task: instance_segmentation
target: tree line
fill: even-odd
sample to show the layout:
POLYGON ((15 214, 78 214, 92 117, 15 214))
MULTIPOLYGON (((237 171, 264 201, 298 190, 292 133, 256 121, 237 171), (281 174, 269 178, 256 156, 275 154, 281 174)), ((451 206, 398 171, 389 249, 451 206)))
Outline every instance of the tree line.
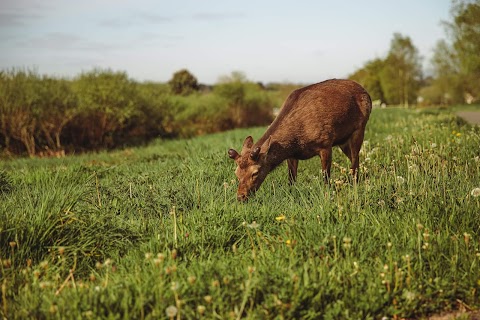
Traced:
POLYGON ((71 80, 42 76, 31 70, 14 70, 0 71, 0 153, 6 155, 25 154, 30 156, 41 155, 61 155, 65 152, 77 152, 112 148, 143 143, 155 138, 187 137, 235 128, 269 124, 273 117, 272 112, 278 101, 277 97, 257 84, 246 80, 240 73, 234 73, 212 88, 198 85, 195 77, 186 70, 182 70, 175 74, 169 84, 153 83, 139 83, 129 78, 125 72, 116 72, 109 70, 94 69, 83 73, 71 80))
POLYGON ((409 37, 398 33, 394 34, 388 54, 383 58, 379 58, 368 61, 363 67, 353 73, 349 77, 363 85, 377 103, 383 103, 408 106, 412 104, 431 105, 446 105, 479 102, 480 95, 480 0, 471 1, 466 0, 462 1, 453 1, 451 9, 452 21, 443 22, 447 35, 447 39, 440 40, 434 49, 434 54, 430 63, 431 69, 428 75, 424 75, 421 64, 421 58, 417 49, 409 37))

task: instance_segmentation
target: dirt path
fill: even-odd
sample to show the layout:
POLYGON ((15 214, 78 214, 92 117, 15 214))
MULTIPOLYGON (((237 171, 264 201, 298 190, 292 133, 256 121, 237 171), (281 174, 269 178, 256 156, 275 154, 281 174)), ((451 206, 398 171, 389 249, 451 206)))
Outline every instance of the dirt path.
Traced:
POLYGON ((471 124, 478 125, 480 125, 480 111, 461 111, 457 113, 458 116, 462 118, 466 121, 471 124))

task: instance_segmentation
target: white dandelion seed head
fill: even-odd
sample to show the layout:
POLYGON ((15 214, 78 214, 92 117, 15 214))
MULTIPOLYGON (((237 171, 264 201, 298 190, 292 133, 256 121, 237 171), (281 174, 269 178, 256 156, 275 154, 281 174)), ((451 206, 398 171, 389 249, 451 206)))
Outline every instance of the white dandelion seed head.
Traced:
POLYGON ((479 197, 480 195, 480 188, 476 187, 478 188, 474 188, 471 192, 471 196, 475 197, 479 197))

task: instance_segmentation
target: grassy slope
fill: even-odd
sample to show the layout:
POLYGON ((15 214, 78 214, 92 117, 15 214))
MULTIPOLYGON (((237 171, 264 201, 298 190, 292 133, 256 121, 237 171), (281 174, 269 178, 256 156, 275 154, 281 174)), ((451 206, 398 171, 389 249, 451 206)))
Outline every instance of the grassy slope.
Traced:
POLYGON ((254 198, 245 205, 235 202, 234 164, 225 154, 229 147, 239 148, 246 135, 252 134, 257 140, 265 129, 239 130, 182 141, 157 142, 149 147, 59 159, 24 159, 2 163, 0 169, 0 229, 2 300, 1 313, 10 317, 57 317, 165 318, 168 306, 175 306, 181 318, 247 317, 252 318, 379 318, 386 316, 414 317, 457 307, 459 302, 474 308, 480 307, 480 197, 473 197, 470 192, 480 185, 480 131, 460 122, 448 111, 376 110, 371 117, 362 154, 361 181, 357 186, 348 183, 347 159, 336 149, 330 188, 321 181, 318 157, 300 163, 298 184, 288 187, 285 165, 272 173, 254 198))

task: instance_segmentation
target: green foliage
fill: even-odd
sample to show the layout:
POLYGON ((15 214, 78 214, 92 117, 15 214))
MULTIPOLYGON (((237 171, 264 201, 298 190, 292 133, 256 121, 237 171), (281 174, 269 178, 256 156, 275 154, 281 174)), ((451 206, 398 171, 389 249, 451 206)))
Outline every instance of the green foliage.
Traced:
POLYGON ((187 69, 182 69, 182 70, 175 72, 172 78, 168 83, 170 87, 173 94, 180 95, 188 95, 198 90, 198 82, 195 76, 193 76, 187 69))
POLYGON ((364 67, 349 76, 349 78, 358 82, 364 86, 371 95, 372 100, 387 103, 407 106, 416 103, 422 77, 422 73, 418 51, 409 37, 397 33, 393 36, 389 53, 385 59, 377 59, 367 62, 364 67))
MULTIPOLYGON (((479 154, 480 132, 478 128, 463 125, 450 110, 375 109, 368 124, 361 156, 360 183, 352 183, 348 173, 348 159, 335 148, 331 185, 323 182, 318 158, 300 162, 298 182, 289 187, 286 167, 282 166, 272 173, 254 197, 247 203, 236 202, 235 164, 226 155, 227 148, 240 146, 246 135, 253 135, 257 140, 266 128, 236 130, 187 140, 159 141, 146 147, 68 157, 60 159, 21 159, 0 162, 0 186, 8 186, 8 195, 0 196, 0 282, 2 286, 1 315, 6 318, 172 318, 175 312, 180 318, 345 319, 418 318, 459 307, 458 301, 474 309, 480 308, 480 237, 479 154)), ((186 97, 174 97, 176 105, 186 113, 191 102, 186 97)), ((216 102, 205 96, 196 107, 216 102)))
POLYGON ((4 155, 15 154, 27 154, 31 156, 63 156, 65 152, 74 152, 119 147, 147 142, 154 138, 189 137, 195 135, 227 130, 236 127, 268 124, 272 119, 272 111, 277 102, 277 98, 257 85, 250 82, 223 83, 219 85, 215 92, 195 93, 188 95, 172 95, 168 84, 150 83, 138 83, 128 78, 127 73, 95 69, 70 80, 41 77, 35 72, 18 70, 0 72, 0 147, 4 155))
POLYGON ((386 102, 384 94, 381 83, 380 74, 384 67, 385 61, 381 59, 375 59, 366 63, 364 67, 356 71, 356 72, 349 76, 349 78, 363 85, 364 87, 369 93, 373 101, 386 102))

